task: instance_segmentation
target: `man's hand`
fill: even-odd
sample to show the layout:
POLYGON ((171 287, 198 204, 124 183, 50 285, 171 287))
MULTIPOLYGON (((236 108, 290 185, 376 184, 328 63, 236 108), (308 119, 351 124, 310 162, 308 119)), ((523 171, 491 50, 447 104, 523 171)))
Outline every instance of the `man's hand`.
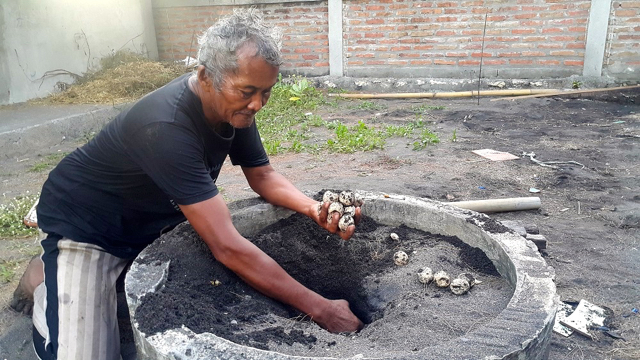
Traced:
POLYGON ((361 210, 359 206, 355 208, 354 225, 349 226, 345 232, 341 231, 338 227, 340 217, 337 212, 331 213, 332 219, 331 223, 326 222, 329 215, 328 210, 330 203, 315 203, 310 211, 307 212, 314 221, 322 227, 332 233, 338 234, 343 240, 349 240, 355 231, 355 227, 359 222, 361 218, 361 210))
POLYGON ((361 330, 365 325, 352 313, 346 300, 328 300, 326 308, 317 316, 312 318, 318 325, 332 333, 353 332, 361 330))

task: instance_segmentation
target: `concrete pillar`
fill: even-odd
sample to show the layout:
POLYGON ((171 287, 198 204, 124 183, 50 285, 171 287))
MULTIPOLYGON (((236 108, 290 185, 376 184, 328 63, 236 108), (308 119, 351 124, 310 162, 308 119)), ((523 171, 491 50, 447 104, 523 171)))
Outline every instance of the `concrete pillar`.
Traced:
POLYGON ((141 9, 142 21, 144 25, 144 32, 143 37, 147 52, 148 58, 154 60, 158 60, 159 57, 158 52, 157 44, 155 27, 153 15, 153 6, 151 0, 140 0, 141 9))
POLYGON ((612 0, 592 0, 590 10, 586 41, 586 46, 584 60, 583 76, 591 76, 600 77, 602 73, 606 41, 612 0))
POLYGON ((329 58, 330 76, 343 76, 343 26, 342 19, 343 21, 342 7, 343 3, 342 0, 328 0, 329 44, 329 58))

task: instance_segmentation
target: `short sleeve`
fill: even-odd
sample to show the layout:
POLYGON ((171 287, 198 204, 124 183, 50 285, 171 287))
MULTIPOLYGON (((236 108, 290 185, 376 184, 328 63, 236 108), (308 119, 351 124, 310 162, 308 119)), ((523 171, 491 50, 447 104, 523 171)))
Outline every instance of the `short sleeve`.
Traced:
POLYGON ((177 203, 183 205, 188 205, 209 199, 217 194, 218 190, 211 177, 205 163, 203 146, 197 135, 190 130, 174 123, 156 122, 139 128, 125 137, 124 143, 129 156, 152 180, 160 189, 177 203))
POLYGON ((269 159, 263 146, 255 121, 250 127, 235 130, 235 135, 229 154, 231 161, 233 165, 239 165, 245 167, 257 167, 269 164, 269 159))

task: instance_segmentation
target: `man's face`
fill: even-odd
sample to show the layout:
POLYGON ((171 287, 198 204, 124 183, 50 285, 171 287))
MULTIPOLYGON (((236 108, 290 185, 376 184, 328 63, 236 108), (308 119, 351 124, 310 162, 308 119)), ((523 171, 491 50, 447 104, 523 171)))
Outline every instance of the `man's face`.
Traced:
POLYGON ((238 70, 234 73, 229 73, 221 85, 219 91, 213 84, 208 99, 202 99, 208 102, 204 106, 209 106, 213 114, 213 123, 226 122, 236 128, 245 128, 251 126, 254 121, 255 115, 267 102, 271 94, 271 90, 278 78, 279 68, 268 64, 264 59, 254 56, 256 50, 251 46, 245 46, 238 51, 238 70))

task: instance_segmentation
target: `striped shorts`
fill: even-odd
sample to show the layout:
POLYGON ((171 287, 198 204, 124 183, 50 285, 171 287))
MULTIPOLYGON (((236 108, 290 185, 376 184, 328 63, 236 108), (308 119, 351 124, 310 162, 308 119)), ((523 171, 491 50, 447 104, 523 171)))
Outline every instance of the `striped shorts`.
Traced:
POLYGON ((112 360, 120 360, 120 341, 117 314, 116 280, 128 264, 128 260, 113 256, 100 247, 92 244, 80 243, 69 239, 50 236, 41 242, 44 250, 42 257, 44 264, 45 281, 35 289, 33 314, 34 332, 34 347, 40 359, 54 359, 77 360, 83 359, 112 360))

